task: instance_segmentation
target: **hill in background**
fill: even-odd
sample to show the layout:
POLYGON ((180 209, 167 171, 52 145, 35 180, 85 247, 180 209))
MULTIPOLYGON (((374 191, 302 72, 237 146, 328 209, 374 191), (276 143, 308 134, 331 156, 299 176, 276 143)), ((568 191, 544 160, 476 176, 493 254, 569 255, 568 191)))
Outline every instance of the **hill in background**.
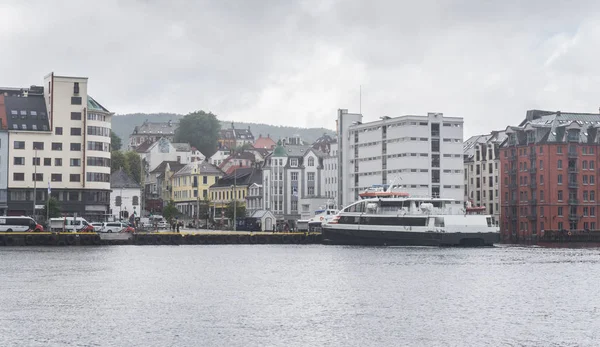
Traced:
MULTIPOLYGON (((329 129, 323 128, 305 128, 285 126, 278 126, 265 124, 241 122, 234 122, 234 127, 240 129, 249 127, 256 139, 260 135, 265 137, 268 135, 276 141, 281 138, 298 135, 305 141, 312 144, 314 141, 325 133, 335 137, 335 132, 329 129)), ((153 114, 135 113, 137 114, 115 115, 112 119, 112 129, 122 140, 125 147, 128 142, 129 136, 133 131, 135 126, 143 124, 146 120, 150 122, 166 122, 170 120, 177 121, 184 116, 183 115, 167 113, 157 113, 153 114)), ((231 121, 221 121, 222 128, 231 127, 231 121)))

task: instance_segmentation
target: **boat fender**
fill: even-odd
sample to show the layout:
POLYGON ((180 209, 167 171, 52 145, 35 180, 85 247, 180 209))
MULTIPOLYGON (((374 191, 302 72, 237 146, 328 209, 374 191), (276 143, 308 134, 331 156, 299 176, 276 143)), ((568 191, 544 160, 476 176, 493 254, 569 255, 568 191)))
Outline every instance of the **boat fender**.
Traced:
POLYGON ((320 220, 323 221, 324 219, 323 215, 322 217, 321 215, 320 220))
POLYGON ((572 236, 572 232, 570 231, 566 234, 568 234, 568 236, 572 236))
POLYGON ((252 244, 256 244, 257 242, 257 236, 255 235, 251 235, 249 238, 250 243, 252 244))
POLYGON ((75 243, 75 236, 71 235, 69 235, 66 240, 68 245, 74 245, 75 243))

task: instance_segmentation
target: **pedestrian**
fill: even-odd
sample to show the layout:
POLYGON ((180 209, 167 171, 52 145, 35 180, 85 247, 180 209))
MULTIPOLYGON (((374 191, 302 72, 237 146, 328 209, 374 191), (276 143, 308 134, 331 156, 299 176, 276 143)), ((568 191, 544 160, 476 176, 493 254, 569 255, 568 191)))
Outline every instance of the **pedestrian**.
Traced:
POLYGON ((176 228, 176 232, 179 233, 180 231, 180 223, 177 223, 176 228))

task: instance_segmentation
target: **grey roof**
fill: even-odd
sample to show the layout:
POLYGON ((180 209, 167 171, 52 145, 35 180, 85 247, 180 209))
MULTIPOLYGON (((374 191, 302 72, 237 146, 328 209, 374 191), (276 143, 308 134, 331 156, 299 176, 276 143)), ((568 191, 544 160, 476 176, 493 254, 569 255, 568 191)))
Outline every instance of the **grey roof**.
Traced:
POLYGON ((463 142, 463 152, 465 160, 472 159, 475 155, 476 145, 481 144, 496 144, 500 145, 507 138, 506 131, 493 131, 489 134, 481 135, 476 135, 471 137, 463 142))
POLYGON ((220 169, 213 165, 208 162, 205 159, 202 163, 194 162, 185 165, 173 175, 178 176, 190 175, 195 173, 196 168, 199 168, 197 174, 204 175, 221 175, 224 173, 220 169))
POLYGON ((579 113, 538 111, 531 116, 532 111, 528 111, 526 119, 518 126, 511 126, 507 127, 506 132, 515 134, 515 140, 519 145, 528 143, 527 132, 533 132, 533 138, 536 143, 563 143, 567 142, 567 129, 578 130, 574 135, 580 143, 599 142, 600 138, 598 131, 600 127, 600 114, 594 113, 579 113))
POLYGON ((128 188, 136 189, 140 189, 140 185, 134 180, 122 169, 116 171, 111 174, 111 189, 128 188))
POLYGON ((333 137, 326 133, 323 134, 323 135, 316 140, 315 141, 313 144, 314 147, 318 147, 321 144, 325 144, 337 142, 337 139, 333 137))
POLYGON ((187 152, 191 151, 191 145, 188 143, 171 143, 175 148, 177 152, 187 152))
POLYGON ((270 214, 274 217, 273 213, 271 211, 265 210, 256 210, 251 216, 251 218, 261 218, 268 214, 270 214))
POLYGON ((90 96, 88 94, 87 106, 88 104, 88 111, 97 111, 109 113, 111 112, 109 111, 94 99, 90 96))
POLYGON ((176 161, 162 161, 156 168, 151 171, 150 172, 150 173, 154 173, 159 172, 164 173, 164 172, 166 168, 168 164, 170 168, 170 170, 177 172, 178 171, 186 165, 176 161))
POLYGON ((312 147, 308 145, 286 145, 288 146, 284 146, 284 148, 288 157, 300 157, 304 156, 307 151, 312 147))
POLYGON ((235 182, 238 186, 250 185, 254 183, 258 183, 262 182, 262 171, 260 168, 252 167, 242 167, 237 169, 232 173, 224 176, 219 179, 218 182, 212 185, 211 188, 226 187, 232 186, 235 182))
POLYGON ((178 126, 178 122, 173 121, 165 122, 150 122, 146 121, 141 125, 135 127, 132 134, 139 134, 165 135, 169 136, 174 134, 178 126))
POLYGON ((18 96, 9 96, 4 96, 7 121, 8 125, 8 130, 19 131, 51 131, 44 97, 40 95, 18 96))

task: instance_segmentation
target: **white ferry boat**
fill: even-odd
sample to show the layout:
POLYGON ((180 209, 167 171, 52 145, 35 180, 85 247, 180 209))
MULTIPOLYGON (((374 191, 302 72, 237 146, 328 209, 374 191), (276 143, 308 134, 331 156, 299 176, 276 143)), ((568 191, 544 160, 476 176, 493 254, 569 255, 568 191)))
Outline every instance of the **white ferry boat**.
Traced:
POLYGON ((361 200, 346 207, 333 218, 322 226, 323 232, 323 239, 326 243, 342 245, 384 245, 437 246, 490 246, 500 241, 499 229, 492 220, 492 216, 481 214, 482 209, 467 207, 458 213, 451 209, 454 199, 411 197, 406 193, 373 189, 361 194, 361 200))

